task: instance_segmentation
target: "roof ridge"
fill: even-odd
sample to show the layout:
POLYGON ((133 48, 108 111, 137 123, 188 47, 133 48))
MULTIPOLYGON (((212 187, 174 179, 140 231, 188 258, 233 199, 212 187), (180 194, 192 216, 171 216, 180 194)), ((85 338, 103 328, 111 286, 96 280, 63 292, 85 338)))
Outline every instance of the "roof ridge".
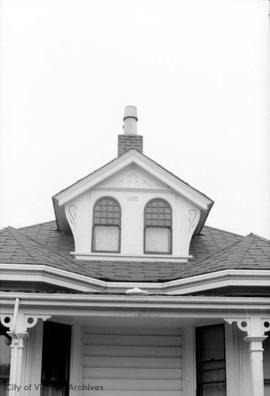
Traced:
POLYGON ((46 251, 52 252, 58 256, 62 258, 63 258, 69 262, 73 264, 73 261, 67 257, 53 249, 49 247, 48 247, 40 242, 36 240, 25 234, 24 233, 23 231, 20 231, 24 236, 32 242, 40 247, 46 251))
POLYGON ((19 230, 15 228, 10 226, 11 227, 7 227, 7 230, 11 236, 12 236, 25 252, 28 255, 35 261, 36 261, 35 257, 30 253, 29 252, 25 247, 18 239, 16 236, 16 233, 23 234, 23 236, 27 238, 27 236, 23 233, 19 231, 19 230), (12 232, 9 231, 12 230, 12 232))
MULTIPOLYGON (((51 220, 43 222, 39 223, 33 224, 27 226, 16 228, 15 229, 20 231, 20 230, 28 228, 35 227, 39 225, 43 225, 51 223, 55 223, 55 220, 51 220)), ((12 226, 11 228, 13 228, 12 226)))
POLYGON ((260 240, 260 241, 265 243, 270 244, 270 240, 261 236, 251 232, 251 233, 247 235, 250 236, 251 236, 256 239, 260 240))
POLYGON ((208 228, 219 231, 229 234, 241 237, 245 237, 244 235, 235 233, 233 232, 222 229, 215 227, 207 225, 204 225, 203 229, 202 227, 202 232, 204 228, 208 228))
POLYGON ((232 242, 233 243, 230 243, 221 249, 205 257, 204 257, 200 260, 196 262, 196 265, 211 258, 212 257, 213 257, 219 254, 227 249, 233 247, 231 246, 239 244, 242 240, 243 238, 240 239, 240 240, 232 242))
MULTIPOLYGON (((239 261, 239 266, 243 261, 244 259, 247 255, 254 241, 253 239, 249 241, 247 246, 244 247, 244 251, 242 255, 242 256, 239 261)), ((241 241, 242 242, 246 240, 248 240, 248 239, 250 235, 248 235, 244 237, 241 241)))

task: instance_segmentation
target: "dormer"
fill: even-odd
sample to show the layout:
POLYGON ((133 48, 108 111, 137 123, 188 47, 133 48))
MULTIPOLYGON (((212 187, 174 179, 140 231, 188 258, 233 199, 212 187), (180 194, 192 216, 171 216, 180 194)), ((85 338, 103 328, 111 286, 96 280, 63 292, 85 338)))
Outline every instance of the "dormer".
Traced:
POLYGON ((75 250, 72 254, 79 260, 99 260, 120 261, 131 260, 135 261, 184 262, 189 259, 189 247, 193 233, 199 233, 213 204, 212 200, 177 177, 143 154, 143 137, 137 134, 137 109, 133 106, 126 106, 124 117, 123 134, 118 136, 118 157, 54 196, 53 199, 58 229, 65 232, 72 232, 74 238, 75 250))

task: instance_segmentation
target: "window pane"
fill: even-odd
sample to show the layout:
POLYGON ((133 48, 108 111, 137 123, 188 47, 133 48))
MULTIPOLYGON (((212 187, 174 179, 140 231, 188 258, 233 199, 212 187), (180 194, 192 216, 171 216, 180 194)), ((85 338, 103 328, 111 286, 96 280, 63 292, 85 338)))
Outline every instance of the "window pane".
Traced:
POLYGON ((165 200, 161 199, 156 199, 151 201, 150 201, 147 205, 145 209, 145 226, 151 226, 170 227, 172 226, 172 222, 171 209, 169 205, 165 200))
POLYGON ((119 242, 120 232, 119 227, 113 226, 95 226, 93 230, 93 250, 96 251, 119 252, 119 242))
POLYGON ((223 328, 220 326, 208 326, 200 328, 199 345, 199 356, 200 360, 205 361, 213 361, 222 360, 225 358, 224 335, 223 328))
POLYGON ((147 227, 145 231, 145 251, 148 252, 168 253, 170 252, 170 248, 171 230, 167 228, 159 227, 147 227))
POLYGON ((213 383, 211 384, 204 384, 202 387, 202 395, 213 396, 225 396, 226 394, 226 387, 225 383, 213 383))
POLYGON ((100 198, 96 203, 94 207, 93 218, 93 224, 96 225, 102 225, 100 224, 109 225, 119 225, 120 227, 121 217, 120 208, 118 204, 114 199, 110 198, 100 198))
POLYGON ((266 383, 265 382, 264 389, 264 396, 270 396, 270 384, 266 383))

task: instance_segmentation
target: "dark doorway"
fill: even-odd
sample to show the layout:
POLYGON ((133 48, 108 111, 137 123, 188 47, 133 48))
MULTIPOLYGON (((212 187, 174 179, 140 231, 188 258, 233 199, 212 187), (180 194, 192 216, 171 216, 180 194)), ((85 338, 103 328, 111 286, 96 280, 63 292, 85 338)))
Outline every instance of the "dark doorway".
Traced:
POLYGON ((226 374, 225 351, 225 337, 224 324, 219 325, 199 327, 196 330, 196 347, 197 369, 197 396, 226 396, 226 374))
POLYGON ((69 378, 70 356, 71 332, 71 327, 68 325, 51 322, 44 322, 43 340, 41 385, 42 387, 41 396, 69 396, 69 378))

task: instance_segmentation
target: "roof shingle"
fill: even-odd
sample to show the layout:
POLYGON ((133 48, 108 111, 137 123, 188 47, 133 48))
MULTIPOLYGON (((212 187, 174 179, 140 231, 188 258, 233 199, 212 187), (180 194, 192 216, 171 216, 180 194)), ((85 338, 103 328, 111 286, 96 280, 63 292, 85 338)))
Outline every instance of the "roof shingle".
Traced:
POLYGON ((61 232, 56 229, 56 223, 53 221, 22 228, 17 230, 9 227, 0 232, 0 262, 5 263, 28 264, 41 264, 83 275, 99 279, 114 281, 139 281, 152 282, 173 280, 226 269, 270 269, 270 242, 253 234, 244 237, 228 232, 205 226, 200 235, 194 236, 191 243, 190 253, 194 258, 187 263, 135 262, 83 261, 74 259, 69 252, 74 250, 74 245, 72 235, 61 232))

